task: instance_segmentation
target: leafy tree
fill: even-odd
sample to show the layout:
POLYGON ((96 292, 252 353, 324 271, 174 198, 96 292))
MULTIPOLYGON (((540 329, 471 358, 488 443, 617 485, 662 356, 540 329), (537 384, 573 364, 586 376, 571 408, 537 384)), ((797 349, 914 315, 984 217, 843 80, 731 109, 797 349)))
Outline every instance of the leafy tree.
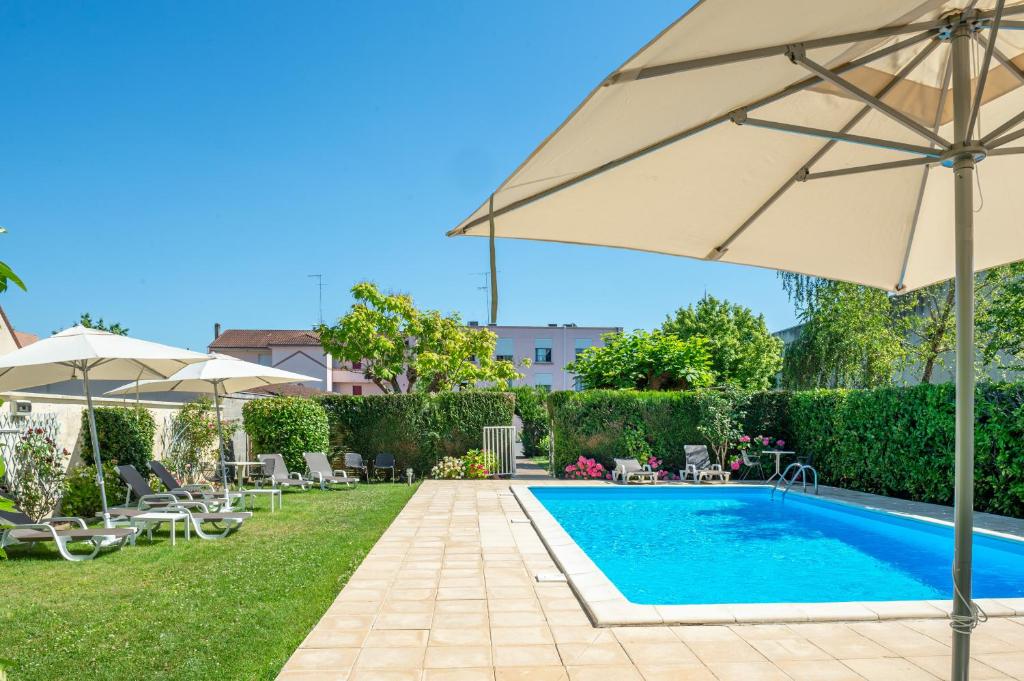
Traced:
POLYGON ((803 324, 800 335, 785 351, 782 378, 783 386, 789 388, 838 387, 863 388, 891 384, 895 371, 906 362, 906 317, 884 291, 864 286, 788 273, 781 273, 784 287, 796 305, 798 317, 803 324))
POLYGON ((746 416, 746 407, 749 400, 749 394, 735 387, 728 387, 723 390, 700 390, 697 394, 697 405, 698 421, 696 429, 708 442, 711 449, 723 470, 727 470, 730 449, 739 439, 742 434, 742 424, 746 416))
POLYGON ((711 385, 714 379, 707 339, 698 335, 686 339, 661 331, 636 331, 629 334, 604 334, 604 347, 591 347, 582 352, 577 359, 565 368, 577 374, 586 388, 603 388, 649 390, 669 390, 688 389, 711 385))
POLYGON ((712 367, 717 381, 755 390, 768 389, 782 366, 782 341, 769 333, 763 315, 754 315, 750 308, 706 295, 694 306, 679 309, 663 323, 662 330, 685 340, 695 336, 707 338, 712 367))
POLYGON ((348 313, 332 326, 322 324, 317 328, 324 350, 342 361, 361 362, 364 374, 386 393, 422 391, 433 393, 489 381, 502 388, 521 376, 511 362, 493 359, 497 336, 488 330, 465 327, 457 315, 445 316, 434 310, 419 311, 408 294, 384 294, 371 282, 359 282, 351 290, 355 301, 348 313))
POLYGON ((1002 362, 1004 355, 1008 356, 1011 363, 1009 368, 1019 370, 1024 368, 1024 263, 1015 263, 991 270, 982 276, 987 291, 985 313, 977 323, 981 345, 981 356, 984 363, 991 364, 1002 362))
MULTIPOLYGON (((102 318, 93 319, 90 313, 86 312, 81 314, 78 321, 70 326, 80 325, 87 328, 110 332, 116 335, 127 336, 130 330, 117 322, 106 324, 102 318)), ((56 330, 52 332, 55 334, 60 330, 56 330)))
MULTIPOLYGON (((24 291, 27 290, 25 285, 21 279, 14 272, 9 265, 0 261, 0 292, 4 292, 8 289, 9 283, 13 283, 24 291)), ((0 227, 0 235, 7 232, 6 228, 0 227)))

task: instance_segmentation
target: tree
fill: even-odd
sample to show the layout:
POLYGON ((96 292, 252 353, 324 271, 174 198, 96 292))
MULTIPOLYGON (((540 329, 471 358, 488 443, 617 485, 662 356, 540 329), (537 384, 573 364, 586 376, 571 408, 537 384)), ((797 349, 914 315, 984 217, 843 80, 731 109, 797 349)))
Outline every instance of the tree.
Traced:
MULTIPOLYGON (((130 330, 126 327, 123 327, 120 323, 116 322, 107 325, 102 318, 93 319, 90 313, 86 312, 81 314, 77 324, 72 325, 80 325, 87 328, 110 332, 116 335, 126 336, 130 330)), ((57 333, 57 330, 52 333, 57 333)))
POLYGON ((679 309, 663 323, 662 330, 685 340, 695 336, 707 338, 712 368, 718 382, 755 390, 763 390, 771 386, 782 365, 783 341, 769 333, 763 315, 754 315, 750 308, 706 295, 694 306, 679 309))
POLYGON ((350 290, 355 301, 348 313, 332 326, 321 324, 317 328, 324 351, 342 361, 361 362, 364 375, 386 393, 447 391, 459 387, 474 386, 479 382, 489 382, 507 388, 508 382, 521 377, 512 362, 493 359, 497 336, 485 328, 466 328, 457 315, 445 316, 434 310, 419 311, 408 294, 384 294, 372 282, 359 282, 350 290))
MULTIPOLYGON (((9 283, 13 283, 24 291, 27 290, 25 285, 11 267, 4 262, 0 261, 0 292, 4 292, 8 289, 9 283)), ((0 227, 0 235, 7 232, 6 228, 0 227)))
POLYGON ((784 287, 796 305, 798 316, 803 325, 799 337, 785 350, 782 379, 783 386, 789 388, 835 387, 864 388, 890 384, 895 373, 906 361, 906 317, 884 291, 863 286, 789 273, 781 273, 784 287))
POLYGON ((741 424, 747 415, 745 409, 749 399, 749 394, 735 387, 730 386, 722 390, 701 390, 697 393, 698 431, 708 442, 711 449, 723 470, 727 469, 729 452, 734 443, 737 443, 742 433, 741 424))
POLYGON ((653 390, 669 390, 688 389, 711 385, 714 379, 707 339, 698 335, 684 340, 674 335, 660 331, 636 331, 630 334, 607 334, 603 335, 604 347, 589 347, 565 368, 577 374, 586 388, 599 388, 653 390))

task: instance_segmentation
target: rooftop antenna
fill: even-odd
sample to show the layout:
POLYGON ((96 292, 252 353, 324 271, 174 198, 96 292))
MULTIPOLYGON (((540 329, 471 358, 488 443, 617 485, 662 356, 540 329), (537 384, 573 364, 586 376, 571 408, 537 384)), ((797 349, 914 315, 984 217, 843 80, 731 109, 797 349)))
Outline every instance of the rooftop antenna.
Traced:
POLYGON ((492 273, 489 269, 488 271, 470 273, 471 276, 480 276, 484 278, 484 282, 482 286, 477 286, 475 290, 483 291, 485 300, 485 310, 488 310, 484 315, 490 325, 496 324, 496 320, 491 313, 493 308, 490 293, 491 282, 493 281, 492 273))
POLYGON ((325 285, 323 282, 323 274, 312 274, 306 275, 310 278, 314 278, 317 280, 318 296, 318 312, 319 324, 323 325, 323 314, 322 293, 325 285))

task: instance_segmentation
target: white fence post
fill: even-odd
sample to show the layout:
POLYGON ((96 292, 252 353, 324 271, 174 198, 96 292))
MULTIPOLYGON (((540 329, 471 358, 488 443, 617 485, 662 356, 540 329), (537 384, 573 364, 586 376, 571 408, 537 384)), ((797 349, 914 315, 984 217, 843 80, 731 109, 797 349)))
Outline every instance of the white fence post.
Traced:
POLYGON ((513 476, 516 472, 516 454, 515 450, 516 430, 515 426, 491 426, 483 428, 483 450, 494 454, 497 460, 498 470, 492 472, 501 476, 513 476))

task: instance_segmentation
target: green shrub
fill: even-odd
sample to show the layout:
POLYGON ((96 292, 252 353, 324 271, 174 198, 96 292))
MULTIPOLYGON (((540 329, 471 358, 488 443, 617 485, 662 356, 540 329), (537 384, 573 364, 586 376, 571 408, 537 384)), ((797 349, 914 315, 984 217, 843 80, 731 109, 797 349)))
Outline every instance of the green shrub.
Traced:
MULTIPOLYGON (((116 407, 95 407, 95 416, 97 433, 102 460, 116 465, 132 465, 144 475, 148 473, 148 463, 152 458, 156 424, 151 412, 145 408, 116 407)), ((93 461, 92 444, 88 422, 88 412, 83 409, 82 416, 81 443, 81 453, 83 460, 93 461)))
MULTIPOLYGON (((73 469, 66 478, 64 492, 60 506, 62 515, 82 517, 88 520, 101 510, 99 489, 96 483, 96 468, 92 465, 82 465, 73 469)), ((104 482, 108 507, 123 503, 126 497, 127 489, 118 476, 113 463, 104 463, 104 482)))
POLYGON ((320 403, 310 399, 298 397, 274 397, 249 401, 242 407, 245 431, 250 438, 254 454, 278 453, 282 455, 289 470, 293 472, 305 470, 304 452, 327 452, 329 447, 327 415, 320 403))
POLYGON ((485 426, 510 425, 513 417, 514 397, 508 393, 490 391, 463 391, 437 394, 401 394, 358 396, 328 395, 314 398, 325 408, 330 426, 331 449, 335 452, 355 451, 370 459, 380 453, 390 453, 395 456, 399 469, 412 467, 420 475, 426 474, 444 456, 463 456, 467 451, 482 447, 482 431, 485 426))
POLYGON ((542 444, 542 439, 548 435, 548 413, 546 404, 547 390, 534 386, 519 386, 507 390, 515 395, 515 415, 519 417, 522 423, 521 434, 521 440, 525 456, 530 457, 549 454, 546 445, 542 444))

